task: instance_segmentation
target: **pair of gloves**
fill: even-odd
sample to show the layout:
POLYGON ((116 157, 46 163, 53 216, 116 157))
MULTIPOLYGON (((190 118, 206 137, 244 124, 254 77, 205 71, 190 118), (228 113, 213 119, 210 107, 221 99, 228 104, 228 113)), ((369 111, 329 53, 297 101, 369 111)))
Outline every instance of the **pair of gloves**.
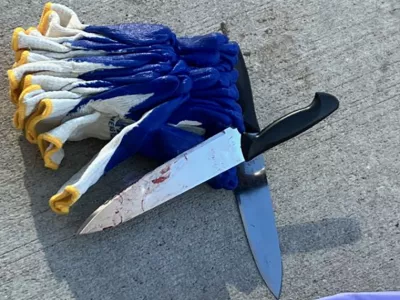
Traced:
MULTIPOLYGON (((80 141, 91 137, 109 141, 93 159, 58 190, 49 202, 53 211, 60 214, 66 214, 74 203, 107 172, 130 156, 138 154, 154 159, 162 163, 193 147, 228 127, 234 127, 243 132, 244 126, 236 82, 239 75, 234 67, 238 60, 239 46, 220 33, 189 37, 178 37, 166 26, 154 24, 130 23, 106 26, 82 24, 74 10, 60 4, 47 3, 44 7, 38 26, 26 29, 16 28, 12 36, 12 47, 15 53, 15 62, 8 72, 10 87, 10 97, 16 108, 13 119, 14 126, 23 131, 26 138, 30 143, 37 144, 46 167, 56 170, 60 166, 65 155, 63 147, 67 141, 80 141)), ((238 184, 234 167, 208 181, 213 188, 234 189, 238 184)))

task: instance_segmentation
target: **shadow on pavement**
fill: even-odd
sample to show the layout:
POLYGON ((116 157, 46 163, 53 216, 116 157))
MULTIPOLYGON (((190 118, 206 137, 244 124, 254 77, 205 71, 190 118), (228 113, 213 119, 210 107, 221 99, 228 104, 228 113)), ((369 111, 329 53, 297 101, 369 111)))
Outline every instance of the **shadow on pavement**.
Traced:
POLYGON ((303 252, 308 252, 338 247, 342 245, 352 244, 361 239, 361 231, 359 223, 356 219, 348 218, 330 218, 313 222, 286 226, 278 228, 281 244, 281 248, 282 254, 289 254, 303 252))

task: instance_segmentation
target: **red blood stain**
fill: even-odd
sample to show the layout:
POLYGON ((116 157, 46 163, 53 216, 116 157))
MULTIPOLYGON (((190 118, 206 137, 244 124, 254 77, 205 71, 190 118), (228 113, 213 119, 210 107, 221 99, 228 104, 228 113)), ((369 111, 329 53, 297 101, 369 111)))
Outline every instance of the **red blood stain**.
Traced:
POLYGON ((152 181, 154 184, 158 184, 163 182, 167 179, 169 178, 169 174, 166 176, 161 176, 157 178, 152 180, 152 181))
POLYGON ((166 167, 162 169, 160 173, 163 174, 164 174, 170 170, 170 166, 166 166, 166 167))

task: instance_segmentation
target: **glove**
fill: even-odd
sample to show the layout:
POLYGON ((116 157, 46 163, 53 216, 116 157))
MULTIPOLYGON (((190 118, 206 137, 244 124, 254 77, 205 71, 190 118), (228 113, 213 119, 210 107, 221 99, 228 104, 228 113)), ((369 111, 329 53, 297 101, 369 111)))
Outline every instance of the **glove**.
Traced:
MULTIPOLYGON (((162 163, 197 145, 213 135, 229 127, 234 127, 243 132, 244 128, 236 84, 238 74, 234 67, 237 62, 239 47, 222 34, 216 33, 201 36, 177 38, 167 26, 148 24, 123 24, 107 26, 83 25, 73 10, 62 5, 47 3, 44 8, 38 27, 26 30, 19 28, 14 31, 12 42, 16 58, 13 68, 9 70, 10 94, 17 107, 14 122, 17 128, 25 128, 27 139, 37 143, 47 168, 57 169, 65 154, 62 146, 68 141, 78 141, 91 137, 109 141, 103 149, 82 169, 67 182, 50 200, 50 207, 57 213, 65 214, 76 201, 107 172, 130 156, 138 153, 156 160, 162 163)), ((232 168, 207 182, 214 188, 234 189, 237 185, 236 169, 232 168)))
POLYGON ((188 100, 188 95, 185 95, 163 103, 155 108, 145 113, 141 119, 122 129, 122 131, 118 134, 82 169, 76 174, 50 199, 49 204, 53 211, 60 214, 64 214, 68 213, 70 208, 88 189, 91 186, 97 182, 101 176, 123 161, 127 158, 137 153, 146 141, 149 136, 163 125, 174 110, 188 100))
POLYGON ((44 75, 30 74, 25 76, 23 82, 23 91, 32 85, 38 85, 45 91, 68 91, 76 93, 83 95, 89 95, 99 93, 107 90, 115 86, 111 83, 103 80, 96 80, 88 81, 77 78, 69 78, 59 77, 48 75, 44 75))

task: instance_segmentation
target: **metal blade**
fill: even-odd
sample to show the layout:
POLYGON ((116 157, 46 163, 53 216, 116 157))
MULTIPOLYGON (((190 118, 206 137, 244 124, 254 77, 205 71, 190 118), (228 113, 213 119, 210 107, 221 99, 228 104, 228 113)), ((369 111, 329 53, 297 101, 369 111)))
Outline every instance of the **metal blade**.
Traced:
POLYGON ((278 233, 276 228, 273 207, 269 188, 265 171, 265 162, 263 156, 260 155, 251 161, 242 163, 238 168, 239 178, 239 187, 235 190, 235 194, 249 245, 251 249, 255 262, 259 271, 267 286, 277 300, 280 296, 282 283, 282 264, 278 233))
POLYGON ((100 231, 106 228, 114 227, 152 209, 157 206, 218 175, 225 171, 238 165, 244 161, 243 154, 241 148, 241 135, 237 129, 228 128, 220 133, 208 139, 195 147, 190 149, 157 168, 143 177, 136 183, 132 185, 98 208, 84 223, 78 233, 85 234, 100 231))
MULTIPOLYGON (((239 187, 235 190, 235 194, 249 245, 254 259, 258 269, 267 286, 276 299, 280 297, 282 282, 282 262, 278 235, 276 227, 272 202, 266 174, 264 157, 260 155, 250 161, 245 162, 238 166, 239 183, 239 187)), ((260 131, 255 109, 254 104, 250 80, 242 53, 240 51, 238 63, 236 67, 240 75, 237 84, 240 96, 239 101, 242 108, 246 131, 256 133, 260 131)))

